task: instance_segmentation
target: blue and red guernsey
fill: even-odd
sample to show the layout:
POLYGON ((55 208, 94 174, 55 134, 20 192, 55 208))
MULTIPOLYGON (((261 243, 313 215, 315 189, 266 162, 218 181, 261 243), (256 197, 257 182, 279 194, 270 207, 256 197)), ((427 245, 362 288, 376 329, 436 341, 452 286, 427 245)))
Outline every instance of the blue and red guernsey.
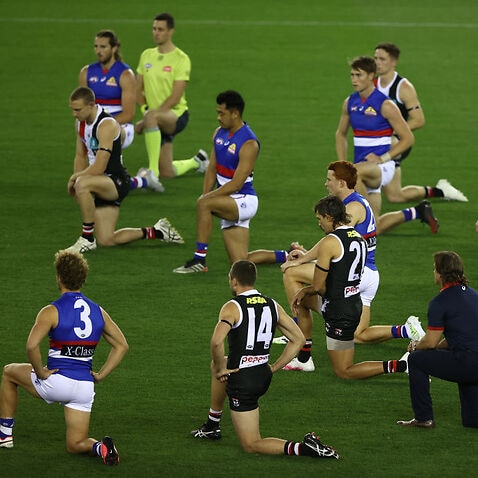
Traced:
POLYGON ((104 319, 100 307, 95 303, 87 298, 81 292, 67 292, 52 304, 58 309, 58 325, 49 332, 50 346, 47 365, 49 369, 59 369, 58 373, 72 379, 84 381, 94 381, 91 374, 93 357, 97 345, 102 335, 104 327, 104 319))
POLYGON ((372 270, 377 270, 375 258, 376 244, 377 239, 376 236, 376 225, 374 216, 369 202, 361 195, 358 192, 354 191, 343 200, 344 206, 352 202, 358 202, 364 206, 366 212, 366 216, 363 222, 355 224, 354 228, 363 238, 366 242, 367 246, 367 255, 365 265, 372 270))
POLYGON ((347 107, 351 126, 353 130, 354 138, 354 163, 362 162, 369 153, 373 153, 379 156, 388 152, 391 148, 391 140, 393 133, 393 129, 388 121, 381 115, 381 108, 384 101, 390 99, 375 88, 372 93, 364 100, 358 92, 354 92, 349 98, 347 107))
POLYGON ((122 101, 121 103, 122 90, 120 84, 120 80, 121 74, 126 70, 131 68, 123 62, 116 61, 109 70, 104 70, 99 62, 89 65, 87 71, 87 86, 95 92, 96 103, 100 105, 109 113, 114 116, 122 111, 122 101))
MULTIPOLYGON (((237 168, 239 161, 239 152, 244 143, 250 140, 254 140, 259 144, 258 140, 254 133, 245 122, 244 125, 231 136, 229 130, 223 128, 219 128, 216 133, 214 139, 214 144, 216 159, 216 176, 218 187, 226 183, 231 181, 237 168)), ((253 185, 253 171, 246 180, 243 186, 237 193, 251 195, 257 195, 253 185)))

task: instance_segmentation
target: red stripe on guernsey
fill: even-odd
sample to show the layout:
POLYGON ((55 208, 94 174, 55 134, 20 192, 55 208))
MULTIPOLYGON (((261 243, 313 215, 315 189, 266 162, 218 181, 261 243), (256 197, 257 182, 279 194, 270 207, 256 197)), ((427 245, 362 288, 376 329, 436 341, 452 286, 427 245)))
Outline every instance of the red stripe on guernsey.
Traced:
POLYGON ((104 99, 96 98, 96 103, 102 105, 121 105, 121 99, 104 99))
POLYGON ((360 130, 353 130, 354 136, 363 137, 379 137, 392 136, 393 132, 393 128, 388 128, 386 129, 374 131, 360 130))
POLYGON ((232 178, 234 175, 235 170, 233 169, 227 168, 219 164, 216 165, 217 171, 221 176, 228 178, 232 178))
POLYGON ((86 128, 86 124, 83 120, 82 122, 79 122, 78 129, 79 134, 81 138, 84 138, 85 128, 86 128))
POLYGON ((435 325, 435 327, 428 325, 427 328, 427 330, 442 331, 446 328, 444 326, 442 327, 436 327, 435 325))
POLYGON ((70 341, 66 342, 52 341, 51 339, 50 344, 50 348, 61 349, 63 345, 74 346, 78 345, 85 346, 95 346, 99 343, 96 341, 88 341, 90 342, 84 341, 76 341, 78 342, 70 341))

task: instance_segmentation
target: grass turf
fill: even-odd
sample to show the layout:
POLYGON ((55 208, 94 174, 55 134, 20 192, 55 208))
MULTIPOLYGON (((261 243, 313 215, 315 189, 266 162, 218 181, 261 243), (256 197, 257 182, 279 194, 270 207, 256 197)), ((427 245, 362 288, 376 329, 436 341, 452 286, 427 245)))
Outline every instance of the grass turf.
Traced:
MULTIPOLYGON (((189 157, 200 147, 208 149, 215 124, 215 95, 222 90, 235 87, 246 99, 245 117, 261 140, 262 149, 254 180, 260 196, 260 209, 252 224, 251 249, 286 247, 294 239, 310 247, 320 236, 311 206, 324 194, 325 166, 335 158, 334 136, 342 101, 351 91, 347 61, 358 54, 372 54, 375 43, 393 40, 403 51, 398 70, 416 85, 428 124, 416 134, 416 146, 403 168, 403 184, 433 184, 444 176, 468 195, 470 204, 432 202, 441 226, 435 237, 417 220, 379 238, 377 256, 382 281, 372 309, 372 322, 394 324, 414 313, 425 322, 427 304, 437 291, 432 281, 432 252, 450 248, 462 254, 471 284, 478 285, 475 222, 478 218, 474 134, 476 123, 472 82, 478 72, 478 62, 474 50, 478 37, 477 3, 440 1, 404 2, 378 10, 376 5, 363 6, 362 2, 245 1, 219 8, 217 2, 167 1, 157 5, 119 1, 67 3, 29 1, 4 6, 1 13, 3 112, 1 116, 3 173, 0 179, 2 227, 0 257, 3 270, 0 300, 2 345, 0 363, 25 361, 25 341, 37 311, 57 296, 52 265, 54 251, 72 244, 80 232, 79 210, 66 193, 66 182, 72 168, 75 134, 67 97, 76 85, 80 67, 94 60, 92 45, 95 32, 112 27, 121 39, 123 57, 135 70, 141 50, 151 45, 151 20, 159 10, 173 12, 177 21, 175 41, 192 59, 192 77, 187 91, 192 121, 175 142, 176 158, 189 157)), ((227 277, 228 263, 217 226, 210 241, 209 273, 181 277, 170 272, 192 255, 195 237, 195 200, 201 190, 201 175, 165 181, 165 194, 133 192, 122 207, 119 226, 146 226, 166 215, 187 239, 183 247, 141 241, 125 247, 98 250, 87 256, 92 269, 84 292, 105 307, 124 330, 132 350, 108 381, 98 386, 91 424, 91 436, 113 435, 123 460, 117 469, 107 470, 98 460, 66 454, 62 410, 20 394, 13 450, 1 450, 1 472, 31 476, 48 468, 50 476, 62 476, 76 467, 93 477, 113 473, 117 476, 301 476, 315 472, 324 476, 403 476, 412 474, 454 476, 471 471, 475 431, 461 428, 457 386, 436 380, 431 383, 438 428, 431 431, 398 429, 394 420, 412 417, 406 376, 398 375, 346 383, 333 377, 324 348, 322 319, 316 318, 313 354, 318 370, 314 374, 276 373, 269 393, 261 401, 261 428, 263 435, 299 440, 312 429, 344 455, 342 462, 246 455, 239 448, 226 410, 223 421, 223 439, 216 443, 194 441, 187 435, 206 418, 209 390, 208 343, 220 306, 229 296, 227 277)), ((356 347, 356 360, 400 358, 407 343, 398 340, 356 347)), ((260 266, 258 288, 287 306, 278 266, 260 266)), ((131 173, 145 163, 144 140, 139 136, 123 156, 131 173)), ((95 362, 100 364, 108 350, 100 345, 95 362)), ((406 207, 384 202, 383 212, 406 207)))

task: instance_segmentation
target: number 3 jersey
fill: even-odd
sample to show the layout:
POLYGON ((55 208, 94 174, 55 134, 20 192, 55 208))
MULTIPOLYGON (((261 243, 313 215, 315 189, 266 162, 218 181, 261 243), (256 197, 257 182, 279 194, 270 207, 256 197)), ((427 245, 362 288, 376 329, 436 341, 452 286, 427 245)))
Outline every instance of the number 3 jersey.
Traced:
POLYGON ((269 360, 270 348, 277 324, 278 320, 277 303, 272 299, 264 296, 254 289, 247 291, 231 300, 237 304, 240 315, 238 322, 233 326, 228 335, 229 352, 227 365, 229 369, 239 368, 243 369, 257 366, 267 364, 269 360))
POLYGON ((52 304, 58 309, 58 325, 49 332, 50 346, 47 365, 49 369, 59 369, 59 374, 74 379, 84 381, 95 381, 90 373, 95 349, 102 335, 104 327, 104 319, 100 307, 79 292, 67 292, 52 304))

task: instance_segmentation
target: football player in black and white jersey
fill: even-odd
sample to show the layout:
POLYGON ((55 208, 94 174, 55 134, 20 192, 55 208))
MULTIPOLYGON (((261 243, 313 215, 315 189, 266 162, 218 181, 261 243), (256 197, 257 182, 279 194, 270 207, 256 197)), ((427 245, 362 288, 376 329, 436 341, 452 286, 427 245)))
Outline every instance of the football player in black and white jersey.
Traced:
MULTIPOLYGON (((388 96, 397 106, 413 132, 425 126, 425 116, 414 85, 406 78, 401 76, 396 70, 400 52, 399 47, 393 43, 383 42, 376 45, 374 55, 377 71, 376 85, 377 89, 388 96)), ((435 186, 420 186, 414 185, 402 186, 401 163, 410 153, 411 148, 393 159, 396 166, 392 181, 382 188, 389 202, 400 203, 437 197, 464 202, 468 201, 462 192, 453 187, 446 179, 440 179, 435 186)), ((377 221, 378 235, 388 230, 387 223, 381 224, 381 216, 377 221)))
POLYGON ((261 294, 255 287, 257 272, 255 264, 244 259, 233 263, 229 273, 229 284, 234 297, 223 305, 219 314, 219 320, 215 328, 210 342, 212 361, 211 405, 207 422, 198 429, 190 432, 194 438, 221 439, 220 420, 226 395, 229 399, 232 421, 241 445, 245 452, 278 455, 296 455, 316 457, 339 458, 337 452, 321 442, 314 433, 307 433, 301 443, 277 438, 262 438, 259 429, 259 410, 258 399, 267 392, 273 375, 293 358, 305 341, 303 334, 293 320, 276 301, 261 294), (271 345, 276 327, 290 340, 279 357, 273 363, 269 363, 271 345), (229 356, 225 356, 224 341, 228 338, 229 356))
POLYGON ((350 219, 343 201, 336 196, 331 195, 321 199, 314 208, 319 225, 326 235, 313 248, 316 254, 316 260, 312 284, 297 291, 292 301, 292 308, 295 316, 306 316, 302 310, 322 312, 325 323, 327 352, 334 372, 340 379, 362 379, 386 373, 405 372, 407 367, 406 360, 370 361, 354 363, 354 333, 360 322, 362 310, 362 303, 360 295, 360 283, 364 269, 367 252, 366 242, 358 232, 349 225, 350 219), (319 295, 322 299, 322 305, 320 305, 319 295))
POLYGON ((67 188, 68 192, 78 203, 82 217, 82 233, 76 242, 66 250, 83 253, 95 250, 98 246, 111 246, 120 245, 143 239, 158 239, 165 242, 184 243, 183 239, 166 218, 161 218, 152 227, 116 229, 120 205, 130 190, 130 177, 122 161, 121 125, 100 106, 96 104, 94 92, 89 87, 78 87, 70 94, 69 105, 76 120, 76 144, 73 173, 69 178, 67 188))

